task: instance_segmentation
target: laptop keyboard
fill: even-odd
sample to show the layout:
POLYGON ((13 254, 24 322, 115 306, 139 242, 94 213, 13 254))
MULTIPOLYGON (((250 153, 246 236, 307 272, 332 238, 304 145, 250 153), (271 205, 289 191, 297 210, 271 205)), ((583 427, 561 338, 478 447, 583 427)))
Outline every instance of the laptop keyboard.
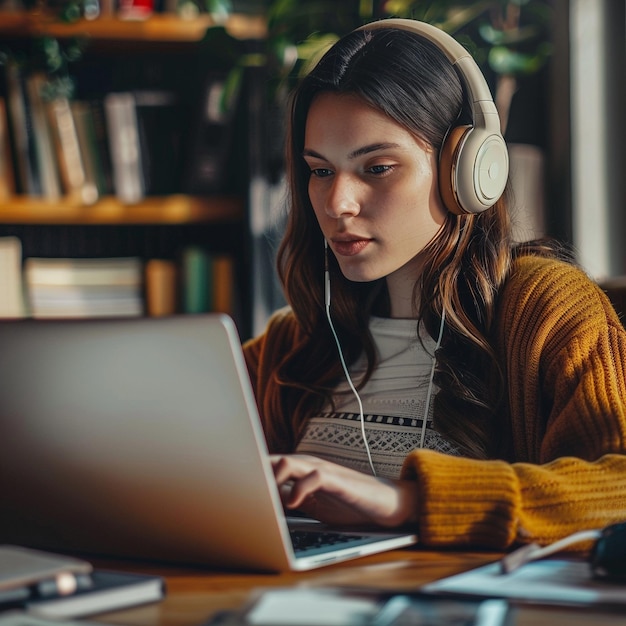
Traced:
POLYGON ((359 543, 367 537, 364 535, 340 533, 328 531, 309 531, 297 529, 291 529, 290 532, 292 543, 296 554, 315 552, 322 552, 329 548, 336 548, 346 544, 350 544, 355 542, 359 543))

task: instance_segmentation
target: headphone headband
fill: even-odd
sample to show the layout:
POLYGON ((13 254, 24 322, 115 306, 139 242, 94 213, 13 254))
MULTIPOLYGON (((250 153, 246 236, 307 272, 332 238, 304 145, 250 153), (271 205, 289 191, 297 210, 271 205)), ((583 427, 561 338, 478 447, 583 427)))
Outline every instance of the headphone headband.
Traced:
POLYGON ((508 176, 508 153, 501 133, 499 116, 488 85, 481 70, 467 50, 451 36, 433 25, 415 20, 402 18, 389 18, 366 24, 356 29, 364 31, 393 28, 412 32, 432 42, 443 52, 454 67, 465 86, 472 116, 472 126, 453 128, 449 134, 450 141, 446 140, 440 158, 440 192, 449 210, 457 214, 481 212, 494 204, 503 193, 508 176))

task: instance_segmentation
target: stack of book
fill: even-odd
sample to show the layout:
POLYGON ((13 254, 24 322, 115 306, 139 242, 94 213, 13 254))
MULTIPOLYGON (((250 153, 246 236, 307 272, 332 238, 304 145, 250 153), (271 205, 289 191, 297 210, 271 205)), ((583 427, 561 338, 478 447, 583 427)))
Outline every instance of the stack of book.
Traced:
POLYGON ((24 299, 22 279, 22 248, 20 239, 13 236, 0 237, 0 318, 17 318, 24 317, 26 313, 24 299))
POLYGON ((143 264, 139 258, 131 257, 118 258, 27 258, 24 265, 24 274, 27 294, 31 315, 36 318, 59 317, 92 317, 137 316, 143 314, 143 264))
POLYGON ((236 319, 240 313, 235 262, 230 254, 210 250, 204 246, 194 245, 185 246, 174 259, 127 257, 71 258, 28 257, 22 261, 22 246, 19 237, 0 237, 0 319, 27 317, 44 318, 114 317, 121 316, 160 316, 214 312, 226 313, 236 319))

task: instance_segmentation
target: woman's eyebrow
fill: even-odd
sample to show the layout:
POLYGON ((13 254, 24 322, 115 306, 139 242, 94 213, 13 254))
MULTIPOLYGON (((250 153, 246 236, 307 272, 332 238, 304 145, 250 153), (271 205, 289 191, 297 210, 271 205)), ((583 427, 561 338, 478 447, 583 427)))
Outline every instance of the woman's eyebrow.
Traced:
POLYGON ((305 148, 302 153, 303 158, 304 157, 308 157, 307 156, 324 160, 324 157, 320 154, 312 150, 305 148))
MULTIPOLYGON (((388 142, 384 142, 367 145, 359 148, 348 154, 348 158, 352 159, 374 152, 387 149, 398 148, 399 144, 388 142)), ((311 157, 325 160, 325 157, 313 150, 305 148, 302 153, 303 157, 311 157)))
POLYGON ((382 142, 368 145, 357 149, 349 154, 348 157, 350 159, 356 158, 376 151, 390 149, 399 147, 399 144, 394 143, 390 142, 382 142))

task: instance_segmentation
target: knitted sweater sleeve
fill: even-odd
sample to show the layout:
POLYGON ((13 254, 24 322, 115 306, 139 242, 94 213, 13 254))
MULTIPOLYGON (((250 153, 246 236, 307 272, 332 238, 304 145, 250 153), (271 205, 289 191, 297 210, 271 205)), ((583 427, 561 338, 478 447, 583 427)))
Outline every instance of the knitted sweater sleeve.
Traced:
POLYGON ((428 545, 480 545, 501 549, 517 541, 547 543, 577 530, 600 527, 626 518, 626 333, 605 295, 582 272, 566 264, 529 257, 518 261, 500 300, 500 318, 497 343, 508 386, 509 414, 501 417, 509 421, 514 459, 511 463, 500 460, 478 460, 446 456, 432 451, 416 450, 406 458, 402 476, 416 480, 420 494, 419 531, 421 541, 428 545))

